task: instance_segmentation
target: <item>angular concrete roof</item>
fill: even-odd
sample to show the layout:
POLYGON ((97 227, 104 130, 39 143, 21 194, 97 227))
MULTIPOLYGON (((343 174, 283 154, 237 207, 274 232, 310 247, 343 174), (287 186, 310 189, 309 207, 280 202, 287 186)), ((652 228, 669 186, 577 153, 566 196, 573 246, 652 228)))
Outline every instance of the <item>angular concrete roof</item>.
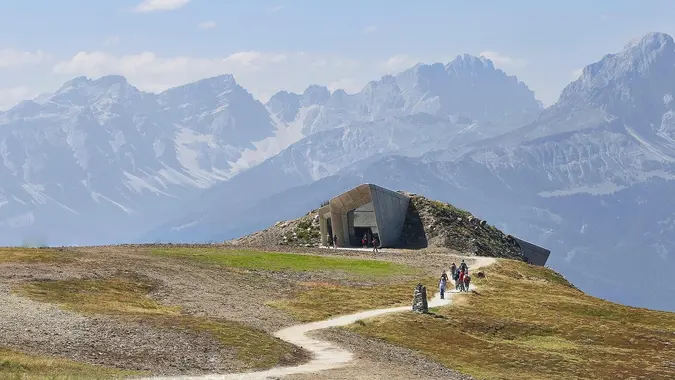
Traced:
POLYGON ((339 195, 333 198, 329 201, 331 206, 336 207, 336 211, 345 212, 355 209, 365 204, 369 203, 372 199, 369 184, 362 184, 355 188, 339 195))

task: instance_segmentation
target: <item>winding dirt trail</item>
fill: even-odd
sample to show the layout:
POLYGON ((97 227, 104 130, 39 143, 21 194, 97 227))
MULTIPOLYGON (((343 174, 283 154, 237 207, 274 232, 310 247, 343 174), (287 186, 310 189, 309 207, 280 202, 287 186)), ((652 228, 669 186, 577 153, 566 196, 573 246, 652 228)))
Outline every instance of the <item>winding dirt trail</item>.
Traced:
MULTIPOLYGON (((307 363, 295 366, 273 368, 266 371, 231 374, 213 374, 193 376, 184 376, 152 377, 143 380, 262 380, 277 379, 287 375, 317 372, 341 367, 353 361, 353 353, 338 346, 332 342, 314 339, 308 336, 310 332, 327 328, 345 326, 361 320, 391 313, 410 311, 410 306, 370 310, 333 318, 327 320, 292 326, 276 332, 274 336, 285 341, 303 348, 312 353, 313 359, 307 363)), ((453 289, 445 294, 451 296, 441 300, 439 292, 428 303, 429 308, 444 306, 451 303, 452 295, 458 292, 453 289)), ((473 270, 491 265, 496 259, 484 257, 476 257, 474 263, 470 266, 473 270)))

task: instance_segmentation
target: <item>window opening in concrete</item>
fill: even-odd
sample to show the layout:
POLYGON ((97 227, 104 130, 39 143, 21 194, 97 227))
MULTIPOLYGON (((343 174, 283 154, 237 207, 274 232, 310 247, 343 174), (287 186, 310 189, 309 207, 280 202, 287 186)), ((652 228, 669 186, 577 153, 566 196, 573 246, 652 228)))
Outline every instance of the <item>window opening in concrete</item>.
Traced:
POLYGON ((366 246, 372 246, 372 241, 373 237, 376 237, 378 232, 374 206, 372 201, 348 212, 348 223, 349 229, 350 245, 359 247, 363 245, 363 239, 366 238, 366 246))

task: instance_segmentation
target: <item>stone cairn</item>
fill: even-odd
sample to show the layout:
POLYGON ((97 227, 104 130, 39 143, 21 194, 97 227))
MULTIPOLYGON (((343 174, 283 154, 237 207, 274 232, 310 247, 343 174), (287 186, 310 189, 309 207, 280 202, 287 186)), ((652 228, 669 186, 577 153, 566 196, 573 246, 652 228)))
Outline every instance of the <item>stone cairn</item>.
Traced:
POLYGON ((420 283, 418 283, 414 291, 414 296, 412 308, 414 312, 421 313, 428 313, 428 307, 426 287, 420 283))

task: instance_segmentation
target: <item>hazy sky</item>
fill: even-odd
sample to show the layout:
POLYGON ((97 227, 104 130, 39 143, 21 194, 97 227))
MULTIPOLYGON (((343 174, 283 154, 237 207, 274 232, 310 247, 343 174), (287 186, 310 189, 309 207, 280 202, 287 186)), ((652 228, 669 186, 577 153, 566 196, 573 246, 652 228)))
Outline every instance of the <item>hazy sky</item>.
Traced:
POLYGON ((609 53, 618 51, 632 38, 654 31, 675 34, 675 0, 569 0, 563 1, 519 0, 468 1, 450 0, 425 1, 393 0, 238 1, 210 0, 0 0, 0 108, 5 108, 23 99, 55 90, 66 80, 82 75, 96 77, 106 74, 123 74, 140 89, 156 91, 205 77, 232 72, 239 83, 263 101, 280 89, 300 91, 313 82, 353 92, 359 90, 367 81, 408 68, 418 62, 447 62, 460 53, 484 55, 494 60, 496 66, 526 82, 547 106, 555 101, 563 87, 574 79, 577 70, 609 53))

